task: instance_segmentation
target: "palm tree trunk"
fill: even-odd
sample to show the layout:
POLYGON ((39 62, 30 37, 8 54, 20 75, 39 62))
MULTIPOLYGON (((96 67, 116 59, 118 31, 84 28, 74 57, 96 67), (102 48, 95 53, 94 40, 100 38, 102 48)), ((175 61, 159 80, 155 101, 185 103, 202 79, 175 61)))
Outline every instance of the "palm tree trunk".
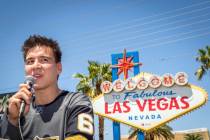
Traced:
POLYGON ((104 140, 104 118, 100 116, 99 117, 99 140, 104 140))

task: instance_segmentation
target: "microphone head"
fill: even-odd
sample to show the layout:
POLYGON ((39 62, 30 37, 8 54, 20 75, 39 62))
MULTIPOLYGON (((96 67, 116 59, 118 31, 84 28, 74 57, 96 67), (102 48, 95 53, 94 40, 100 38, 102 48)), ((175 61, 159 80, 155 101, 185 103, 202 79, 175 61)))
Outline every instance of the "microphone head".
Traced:
POLYGON ((27 76, 26 76, 24 84, 25 83, 29 85, 32 86, 35 84, 35 78, 33 76, 29 75, 27 76))

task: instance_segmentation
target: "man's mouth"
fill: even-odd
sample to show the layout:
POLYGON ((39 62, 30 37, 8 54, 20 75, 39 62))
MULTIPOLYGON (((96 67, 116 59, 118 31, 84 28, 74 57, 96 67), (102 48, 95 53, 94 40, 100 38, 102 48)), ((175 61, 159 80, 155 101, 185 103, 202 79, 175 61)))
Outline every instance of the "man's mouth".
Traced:
POLYGON ((37 79, 41 78, 43 76, 40 74, 34 74, 33 77, 35 77, 37 79))

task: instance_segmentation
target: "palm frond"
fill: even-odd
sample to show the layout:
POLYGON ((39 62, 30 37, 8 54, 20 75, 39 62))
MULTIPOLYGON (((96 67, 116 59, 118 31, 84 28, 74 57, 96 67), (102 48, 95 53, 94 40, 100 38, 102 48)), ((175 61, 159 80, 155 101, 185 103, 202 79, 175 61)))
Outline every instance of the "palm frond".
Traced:
POLYGON ((196 57, 196 62, 197 60, 200 64, 201 62, 201 65, 197 70, 195 73, 196 76, 198 80, 201 80, 204 74, 205 76, 206 72, 210 69, 210 47, 208 46, 207 45, 205 49, 199 49, 198 52, 199 56, 196 57))
POLYGON ((132 138, 136 137, 139 130, 137 129, 132 129, 131 127, 130 132, 128 139, 132 139, 132 138))
MULTIPOLYGON (((172 129, 171 127, 167 125, 163 125, 163 126, 156 128, 153 130, 149 132, 146 132, 145 135, 145 140, 153 140, 158 138, 159 139, 172 140, 174 138, 174 134, 172 133, 172 129)), ((136 136, 138 132, 138 129, 132 129, 132 128, 129 130, 130 132, 128 139, 129 137, 130 139, 136 136)))
POLYGON ((82 79, 87 76, 85 76, 85 75, 80 73, 77 73, 72 76, 75 78, 82 79))
POLYGON ((203 138, 201 134, 186 134, 184 137, 185 140, 203 140, 203 138))
POLYGON ((0 107, 1 105, 0 111, 1 113, 5 111, 6 110, 9 97, 9 95, 6 95, 6 97, 5 95, 0 103, 0 107))
POLYGON ((195 74, 196 75, 198 80, 201 80, 203 76, 206 72, 204 68, 203 67, 199 67, 201 68, 198 68, 195 74))
POLYGON ((206 48, 208 56, 210 56, 210 46, 206 46, 206 48))

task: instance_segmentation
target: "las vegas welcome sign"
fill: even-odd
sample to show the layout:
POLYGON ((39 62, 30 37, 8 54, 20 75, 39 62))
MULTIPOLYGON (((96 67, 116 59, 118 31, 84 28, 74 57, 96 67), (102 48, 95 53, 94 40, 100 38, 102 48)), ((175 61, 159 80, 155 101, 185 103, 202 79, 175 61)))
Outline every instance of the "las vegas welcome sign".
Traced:
POLYGON ((183 72, 179 72, 174 75, 168 74, 164 74, 162 77, 142 72, 138 75, 132 78, 130 78, 124 81, 119 79, 115 80, 112 84, 110 81, 104 81, 101 85, 101 89, 103 94, 97 97, 93 101, 93 107, 95 114, 108 118, 112 120, 132 126, 139 129, 143 131, 149 131, 183 115, 188 113, 193 110, 205 104, 207 100, 207 94, 205 90, 197 86, 188 83, 188 79, 187 74, 183 72))

